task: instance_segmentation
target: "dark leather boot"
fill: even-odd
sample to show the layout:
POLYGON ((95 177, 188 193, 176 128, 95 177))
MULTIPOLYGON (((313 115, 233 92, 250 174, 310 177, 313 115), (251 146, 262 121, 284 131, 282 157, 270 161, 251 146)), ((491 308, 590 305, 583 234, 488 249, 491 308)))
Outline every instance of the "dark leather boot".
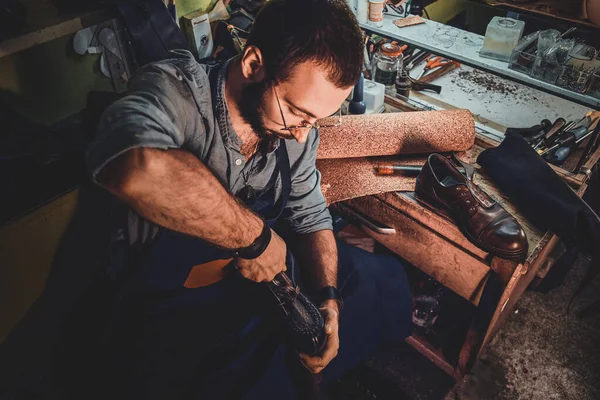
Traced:
MULTIPOLYGON (((440 154, 431 154, 422 170, 417 178, 415 193, 420 200, 447 213, 455 222, 469 241, 491 254, 505 259, 520 260, 527 256, 528 244, 525 233, 516 219, 469 179, 458 171, 455 164, 440 154)), ((468 176, 472 176, 472 166, 463 164, 468 176)))
POLYGON ((288 335, 291 342, 299 352, 312 356, 320 354, 324 348, 327 337, 324 328, 325 322, 321 313, 315 305, 305 296, 300 292, 300 288, 294 285, 290 278, 283 272, 275 276, 274 280, 266 283, 270 290, 277 300, 281 311, 285 320, 288 335))

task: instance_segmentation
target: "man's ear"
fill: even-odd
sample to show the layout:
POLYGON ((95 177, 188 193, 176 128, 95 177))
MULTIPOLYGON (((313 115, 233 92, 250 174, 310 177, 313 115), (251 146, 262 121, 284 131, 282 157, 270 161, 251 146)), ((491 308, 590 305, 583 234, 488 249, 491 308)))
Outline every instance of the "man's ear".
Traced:
POLYGON ((265 68, 263 62, 262 54, 259 48, 252 45, 250 45, 245 48, 241 61, 242 73, 245 78, 253 82, 259 82, 265 79, 266 75, 265 68))

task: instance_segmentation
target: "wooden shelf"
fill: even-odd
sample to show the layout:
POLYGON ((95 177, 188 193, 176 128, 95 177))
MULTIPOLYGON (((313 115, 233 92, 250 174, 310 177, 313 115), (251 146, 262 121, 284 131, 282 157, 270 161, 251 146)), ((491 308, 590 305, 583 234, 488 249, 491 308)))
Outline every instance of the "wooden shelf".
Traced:
POLYGON ((436 348, 425 339, 417 335, 414 334, 406 339, 405 338, 405 342, 430 360, 449 375, 453 376, 455 371, 455 367, 447 361, 440 350, 436 348))
POLYGON ((7 56, 37 45, 53 40, 107 20, 114 17, 115 13, 110 10, 108 6, 100 4, 96 0, 88 3, 80 2, 77 10, 64 10, 60 8, 51 0, 21 0, 27 9, 27 22, 21 31, 10 37, 0 40, 0 57, 7 56))

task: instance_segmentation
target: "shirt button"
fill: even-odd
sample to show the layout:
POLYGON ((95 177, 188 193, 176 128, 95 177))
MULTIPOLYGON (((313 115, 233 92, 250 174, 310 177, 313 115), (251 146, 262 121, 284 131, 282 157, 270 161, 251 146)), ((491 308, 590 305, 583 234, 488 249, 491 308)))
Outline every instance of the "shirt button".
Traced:
POLYGON ((240 166, 242 164, 242 160, 238 158, 237 160, 236 158, 234 162, 236 166, 240 166))

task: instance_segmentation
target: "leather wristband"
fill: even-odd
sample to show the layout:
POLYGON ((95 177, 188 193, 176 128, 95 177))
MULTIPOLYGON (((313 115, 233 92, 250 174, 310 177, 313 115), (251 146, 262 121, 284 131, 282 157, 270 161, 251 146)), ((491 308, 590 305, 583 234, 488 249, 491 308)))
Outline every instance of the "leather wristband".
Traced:
POLYGON ((339 306, 339 310, 341 311, 343 307, 343 300, 340 291, 336 287, 332 286, 327 286, 317 290, 313 292, 312 298, 315 300, 316 304, 322 304, 324 301, 332 299, 337 301, 339 306))
POLYGON ((257 258, 265 251, 269 244, 271 240, 272 236, 271 229, 267 222, 263 220, 263 228, 261 233, 253 243, 246 247, 238 249, 234 252, 237 257, 245 259, 253 259, 257 258))

